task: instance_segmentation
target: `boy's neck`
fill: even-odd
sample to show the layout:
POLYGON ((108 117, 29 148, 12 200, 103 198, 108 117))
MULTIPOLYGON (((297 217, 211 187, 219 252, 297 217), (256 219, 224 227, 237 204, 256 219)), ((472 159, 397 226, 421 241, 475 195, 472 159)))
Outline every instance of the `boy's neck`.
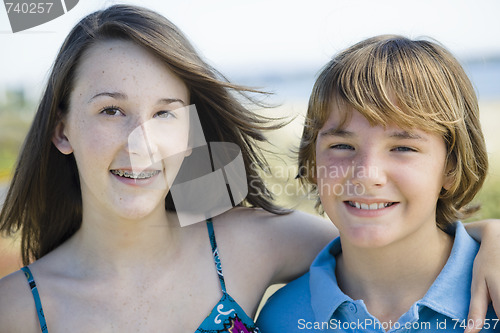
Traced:
POLYGON ((362 299, 365 303, 369 312, 382 322, 397 321, 399 317, 409 310, 411 305, 423 297, 439 274, 444 266, 450 254, 453 243, 453 238, 436 227, 430 230, 421 230, 404 239, 380 248, 361 248, 353 246, 342 240, 342 254, 337 256, 336 275, 340 289, 354 300, 362 299))

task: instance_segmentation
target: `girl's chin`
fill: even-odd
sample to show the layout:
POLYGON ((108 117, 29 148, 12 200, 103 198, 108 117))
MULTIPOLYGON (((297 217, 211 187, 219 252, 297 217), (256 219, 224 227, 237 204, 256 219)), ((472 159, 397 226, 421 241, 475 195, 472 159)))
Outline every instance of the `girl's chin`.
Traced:
POLYGON ((116 206, 116 213, 120 218, 132 220, 142 219, 155 214, 159 212, 165 212, 165 201, 164 199, 160 201, 156 200, 156 202, 149 201, 145 202, 141 200, 137 200, 133 201, 123 200, 119 202, 116 206))

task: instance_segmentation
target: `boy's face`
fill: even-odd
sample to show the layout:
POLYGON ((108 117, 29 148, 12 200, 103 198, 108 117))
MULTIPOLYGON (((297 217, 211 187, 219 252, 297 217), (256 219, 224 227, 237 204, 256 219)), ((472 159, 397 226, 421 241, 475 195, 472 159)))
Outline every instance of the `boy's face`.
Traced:
POLYGON ((328 119, 319 132, 316 145, 317 184, 323 208, 340 232, 343 244, 347 242, 356 247, 380 247, 402 241, 416 233, 436 228, 435 214, 437 201, 442 187, 447 187, 450 180, 446 176, 446 149, 444 141, 439 135, 425 132, 421 130, 405 130, 394 125, 385 128, 381 126, 372 126, 358 111, 352 110, 352 118, 342 129, 337 130, 339 122, 339 110, 334 107, 328 119))

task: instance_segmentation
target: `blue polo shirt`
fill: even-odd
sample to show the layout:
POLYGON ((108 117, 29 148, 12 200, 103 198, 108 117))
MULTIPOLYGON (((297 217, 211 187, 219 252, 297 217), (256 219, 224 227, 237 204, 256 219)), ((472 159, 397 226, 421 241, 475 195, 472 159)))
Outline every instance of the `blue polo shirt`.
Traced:
MULTIPOLYGON (((375 332, 379 333, 392 332, 462 332, 466 329, 469 303, 473 262, 479 248, 478 243, 469 236, 461 223, 457 223, 454 242, 451 253, 444 267, 424 297, 413 304, 409 310, 396 322, 382 325, 379 320, 370 314, 362 300, 354 300, 342 292, 338 286, 335 273, 336 262, 335 258, 341 251, 340 238, 335 239, 320 252, 312 264, 308 273, 290 283, 276 292, 268 301, 260 313, 257 324, 262 333, 287 332, 375 332)), ((500 324, 491 305, 489 306, 485 326, 481 332, 500 332, 500 324)))

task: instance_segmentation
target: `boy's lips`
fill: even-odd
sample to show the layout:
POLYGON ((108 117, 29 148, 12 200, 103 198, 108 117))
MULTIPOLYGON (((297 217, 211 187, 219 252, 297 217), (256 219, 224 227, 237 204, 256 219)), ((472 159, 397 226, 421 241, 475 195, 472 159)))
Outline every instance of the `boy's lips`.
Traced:
POLYGON ((384 201, 378 201, 369 203, 356 201, 352 200, 347 200, 349 201, 343 201, 346 203, 350 206, 358 209, 365 210, 378 210, 389 207, 397 203, 398 202, 384 201))
POLYGON ((382 216, 394 210, 399 204, 399 202, 390 201, 381 199, 373 200, 358 200, 360 201, 351 199, 343 202, 348 212, 353 215, 363 218, 374 218, 382 216))

